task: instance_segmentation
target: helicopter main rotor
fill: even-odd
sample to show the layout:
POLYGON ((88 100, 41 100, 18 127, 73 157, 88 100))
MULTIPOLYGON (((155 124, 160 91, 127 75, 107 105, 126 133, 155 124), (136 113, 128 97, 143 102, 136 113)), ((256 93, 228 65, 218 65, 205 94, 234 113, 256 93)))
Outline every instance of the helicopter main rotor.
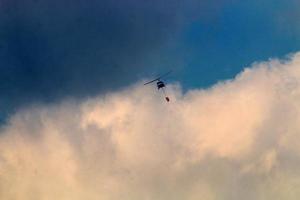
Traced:
POLYGON ((166 73, 157 78, 146 83, 143 85, 146 85, 154 82, 157 81, 159 82, 161 78, 166 76, 170 74, 172 71, 170 71, 166 73))

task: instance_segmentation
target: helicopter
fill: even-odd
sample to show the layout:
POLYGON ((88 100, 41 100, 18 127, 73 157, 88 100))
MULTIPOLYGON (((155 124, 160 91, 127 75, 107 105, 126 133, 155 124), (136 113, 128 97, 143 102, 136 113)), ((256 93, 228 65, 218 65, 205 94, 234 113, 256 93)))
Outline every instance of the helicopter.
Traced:
POLYGON ((167 96, 164 88, 167 86, 165 84, 162 80, 161 82, 161 78, 162 78, 170 74, 173 71, 170 71, 162 75, 155 79, 145 83, 144 85, 146 85, 150 84, 154 82, 156 82, 157 88, 159 90, 161 89, 163 92, 165 96, 166 101, 169 102, 170 100, 171 99, 167 96))

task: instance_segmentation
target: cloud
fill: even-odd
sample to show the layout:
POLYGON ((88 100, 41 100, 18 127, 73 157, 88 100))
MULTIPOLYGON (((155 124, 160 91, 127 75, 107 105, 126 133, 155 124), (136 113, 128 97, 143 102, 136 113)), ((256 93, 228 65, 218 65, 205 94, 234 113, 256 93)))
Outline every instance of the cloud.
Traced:
POLYGON ((183 94, 178 84, 168 85, 168 92, 171 99, 170 103, 164 102, 162 95, 151 86, 147 87, 139 83, 128 87, 120 91, 96 97, 83 101, 67 100, 62 103, 45 106, 34 106, 17 112, 1 130, 0 139, 0 199, 75 199, 110 199, 191 199, 225 200, 244 199, 299 199, 300 173, 299 169, 300 157, 299 141, 300 87, 300 54, 298 53, 285 60, 273 60, 255 64, 238 75, 235 79, 221 82, 206 90, 196 89, 183 94))

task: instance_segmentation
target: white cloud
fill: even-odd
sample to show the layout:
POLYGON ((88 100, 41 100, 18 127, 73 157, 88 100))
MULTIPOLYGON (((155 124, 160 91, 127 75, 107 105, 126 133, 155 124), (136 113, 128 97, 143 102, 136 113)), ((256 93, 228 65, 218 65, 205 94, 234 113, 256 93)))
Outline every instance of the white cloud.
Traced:
POLYGON ((178 85, 169 85, 168 89, 171 99, 170 103, 165 102, 161 94, 151 87, 143 86, 139 83, 119 92, 80 102, 66 101, 59 105, 32 107, 17 113, 1 131, 0 138, 0 199, 46 200, 51 199, 65 200, 98 199, 108 200, 127 199, 132 200, 139 199, 198 199, 212 200, 257 199, 298 199, 300 195, 300 144, 299 140, 300 126, 300 54, 295 54, 285 61, 273 60, 262 63, 257 63, 240 74, 233 80, 219 83, 207 90, 193 90, 183 94, 178 85))

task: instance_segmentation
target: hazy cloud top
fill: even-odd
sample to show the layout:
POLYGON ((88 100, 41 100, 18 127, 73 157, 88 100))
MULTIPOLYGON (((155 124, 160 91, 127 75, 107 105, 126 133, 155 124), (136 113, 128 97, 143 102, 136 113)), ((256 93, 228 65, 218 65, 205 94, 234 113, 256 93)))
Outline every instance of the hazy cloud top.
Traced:
POLYGON ((138 84, 118 92, 77 103, 69 101, 61 104, 45 107, 34 107, 18 112, 0 132, 0 199, 111 199, 209 199, 213 200, 256 199, 298 199, 300 194, 299 188, 300 178, 299 120, 300 112, 300 55, 296 54, 284 61, 274 60, 255 64, 240 74, 233 80, 220 83, 207 90, 193 90, 183 95, 178 85, 170 85, 168 90, 172 103, 166 103, 157 91, 151 87, 143 87, 138 84))

